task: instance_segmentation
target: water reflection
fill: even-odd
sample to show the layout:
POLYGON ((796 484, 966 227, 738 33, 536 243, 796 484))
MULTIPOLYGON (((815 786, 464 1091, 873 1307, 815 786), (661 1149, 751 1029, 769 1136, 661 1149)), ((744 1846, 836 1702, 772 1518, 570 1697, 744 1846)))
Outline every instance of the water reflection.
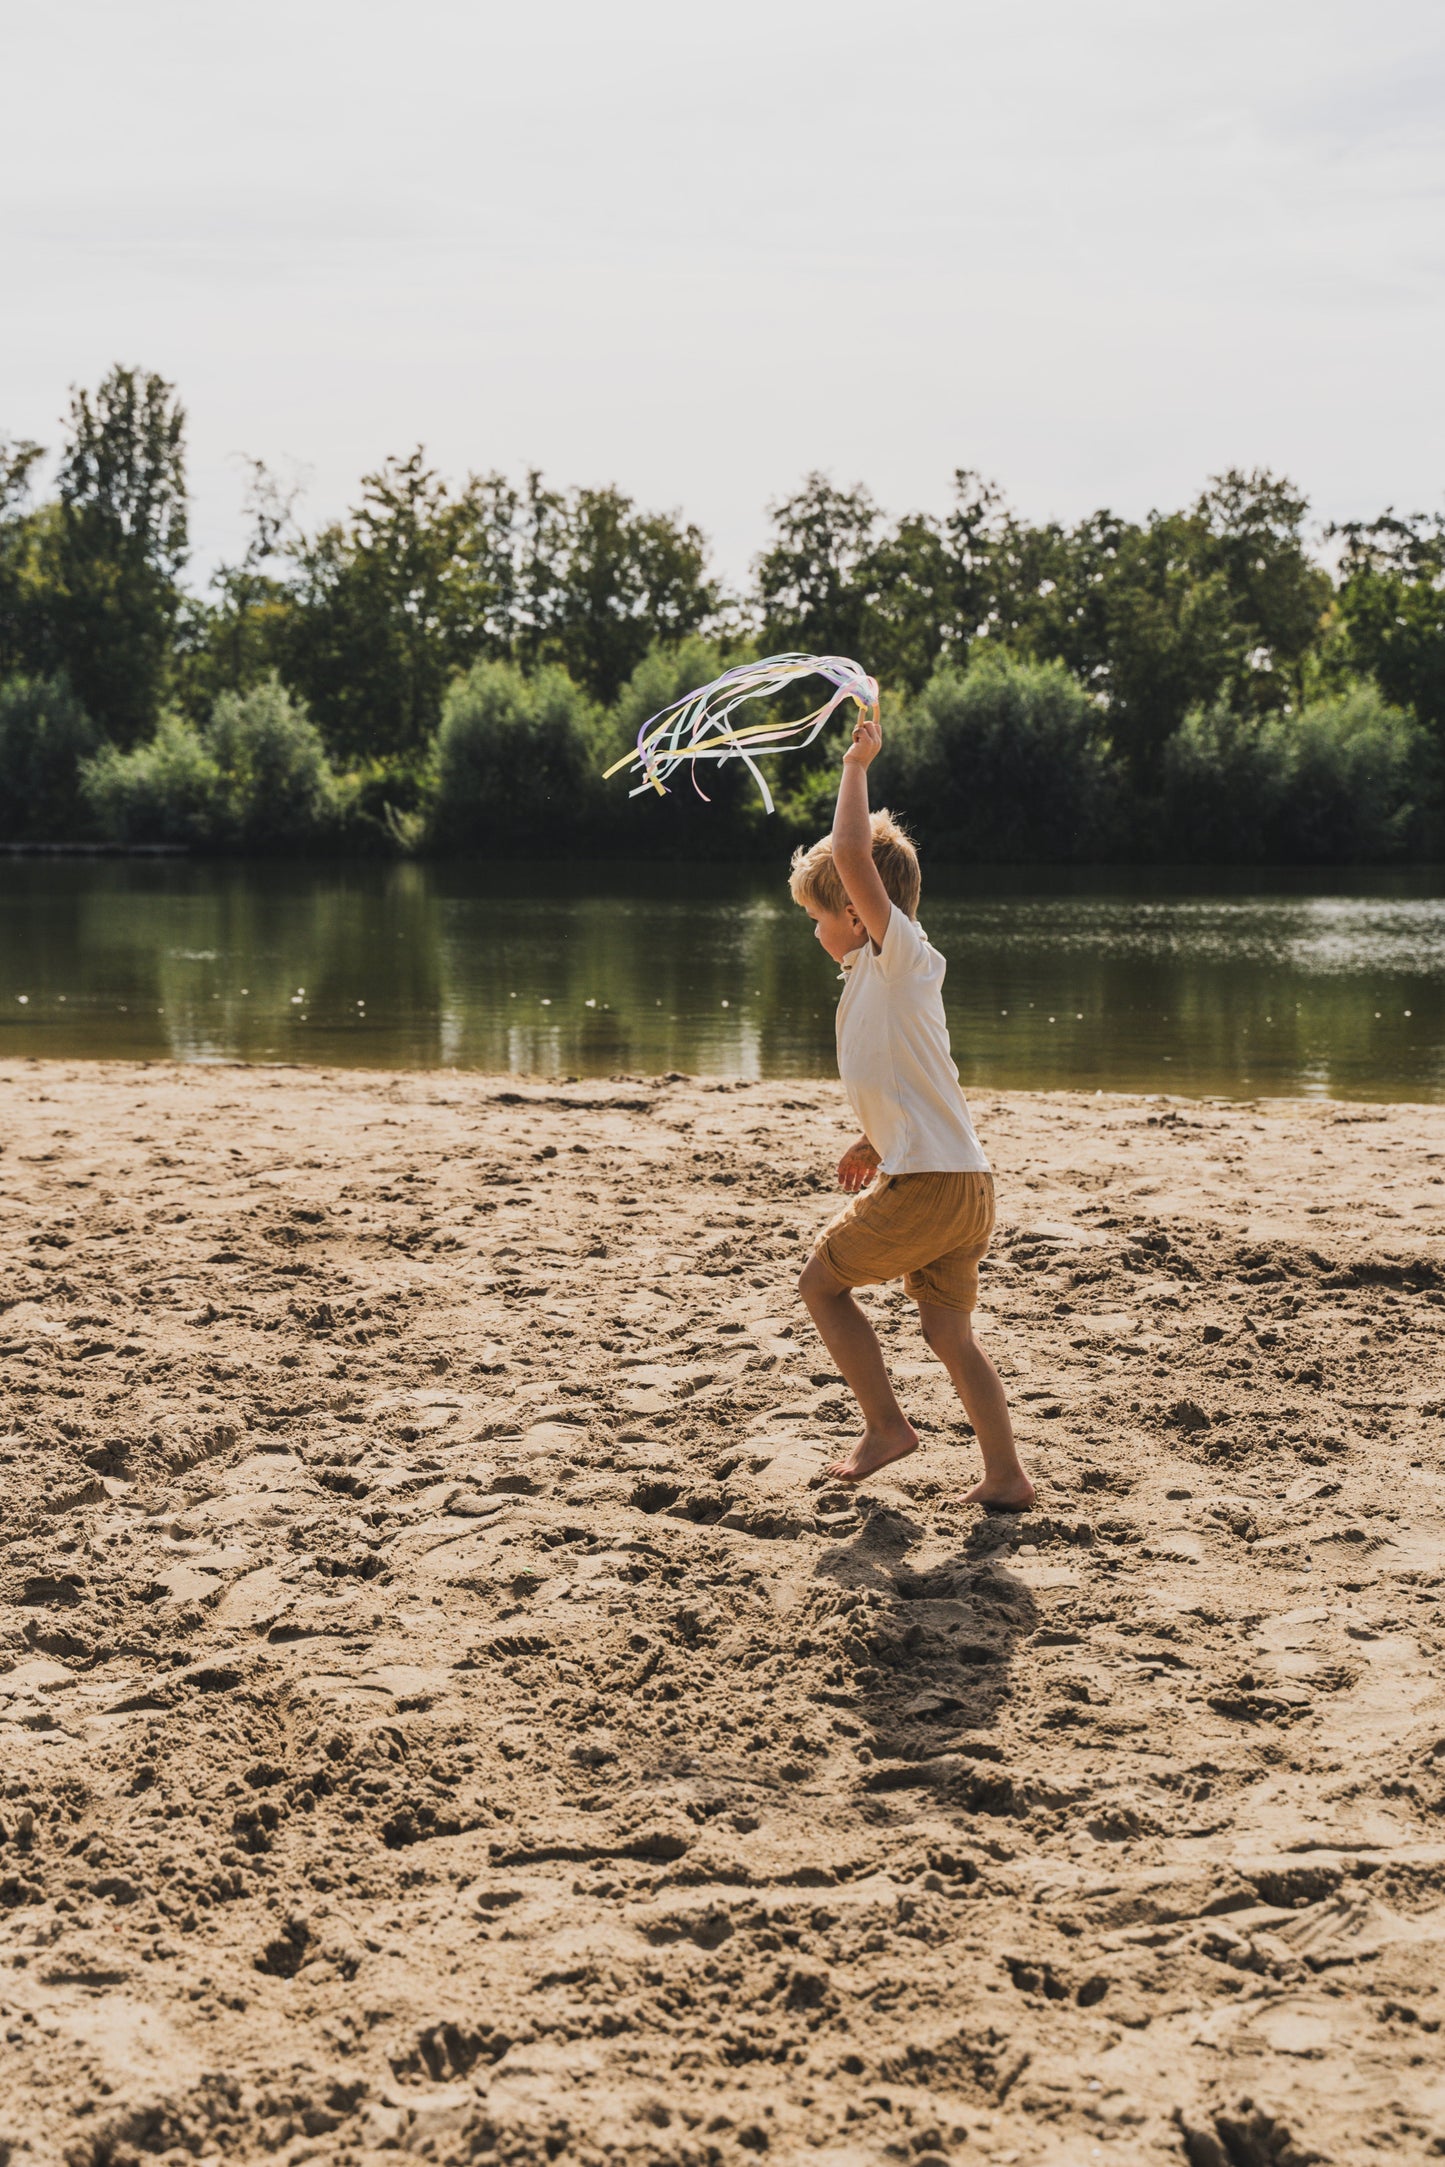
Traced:
MULTIPOLYGON (((0 863, 0 1053, 78 1057, 232 1059, 590 1074, 675 1070, 730 1077, 809 1075, 831 1070, 836 975, 775 875, 757 868, 289 866, 20 859, 0 863)), ((1310 886, 1303 877, 1017 872, 931 878, 922 918, 950 959, 947 999, 959 1063, 970 1085, 1445 1098, 1445 876, 1435 873, 1345 876, 1310 886)))

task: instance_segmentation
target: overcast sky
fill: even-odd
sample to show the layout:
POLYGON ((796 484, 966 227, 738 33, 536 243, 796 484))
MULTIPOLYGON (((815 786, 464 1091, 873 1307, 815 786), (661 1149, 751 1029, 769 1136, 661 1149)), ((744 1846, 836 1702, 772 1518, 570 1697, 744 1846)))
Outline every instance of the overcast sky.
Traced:
POLYGON ((311 521, 342 511, 366 468, 421 441, 446 472, 539 465, 554 482, 608 482, 700 521, 735 579, 762 540, 766 505, 812 467, 868 484, 890 511, 945 507, 955 466, 983 468, 1032 516, 1179 504, 1220 466, 1266 464, 1294 475, 1325 519, 1445 498, 1445 14, 1434 0, 959 0, 508 0, 0 0, 7 87, 0 159, 1 431, 55 443, 68 389, 124 358, 174 379, 188 407, 198 563, 238 548, 244 453, 304 474, 311 521))

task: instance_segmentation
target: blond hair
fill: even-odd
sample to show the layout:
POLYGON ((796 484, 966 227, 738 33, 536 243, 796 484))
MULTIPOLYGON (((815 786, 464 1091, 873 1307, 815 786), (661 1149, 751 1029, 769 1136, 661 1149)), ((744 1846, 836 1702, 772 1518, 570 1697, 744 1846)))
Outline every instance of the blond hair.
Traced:
MULTIPOLYGON (((888 810, 882 808, 871 815, 872 858, 887 895, 911 919, 916 916, 921 889, 921 877, 916 848, 907 833, 888 810)), ((807 847, 800 846, 793 855, 788 881, 794 902, 823 911, 842 912, 849 900, 834 861, 831 834, 807 847)))

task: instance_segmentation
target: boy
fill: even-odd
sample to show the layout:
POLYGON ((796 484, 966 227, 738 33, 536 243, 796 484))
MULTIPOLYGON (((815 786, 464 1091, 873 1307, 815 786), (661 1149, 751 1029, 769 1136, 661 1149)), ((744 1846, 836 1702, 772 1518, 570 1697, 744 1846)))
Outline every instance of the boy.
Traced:
POLYGON ((895 1398, 875 1332, 852 1296, 855 1287, 903 1276, 905 1290, 917 1303, 924 1339, 946 1367, 978 1439, 986 1471, 965 1501, 1000 1510, 1027 1510, 1035 1492, 1016 1452, 1002 1381, 970 1328, 981 1262, 994 1225, 993 1183, 951 1059, 941 992, 946 965, 914 920, 921 881, 914 847, 885 810, 870 816, 866 770, 882 745, 877 710, 861 714, 844 761, 831 837, 793 855, 790 892, 814 921, 819 942, 845 973, 837 1014, 838 1059, 844 1089, 864 1131, 839 1162, 838 1182, 853 1198, 821 1234, 798 1285, 815 1324, 861 1408, 865 1432, 851 1453, 827 1469, 834 1480, 857 1483, 917 1448, 919 1439, 895 1398))

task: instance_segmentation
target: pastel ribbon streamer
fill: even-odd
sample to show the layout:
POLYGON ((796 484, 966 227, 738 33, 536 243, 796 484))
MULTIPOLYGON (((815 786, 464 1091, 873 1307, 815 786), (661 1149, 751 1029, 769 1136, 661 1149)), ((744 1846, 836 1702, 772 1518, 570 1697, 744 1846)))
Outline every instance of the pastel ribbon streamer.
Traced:
POLYGON ((803 749, 815 740, 842 701, 852 698, 861 710, 878 709, 879 685, 856 662, 844 657, 782 654, 735 667, 649 717, 638 732, 636 752, 617 761, 605 771, 607 780, 625 768, 635 770, 642 778, 629 794, 636 797, 650 788, 666 796, 668 778, 685 764, 689 766, 695 790, 706 799, 696 776, 697 761, 740 759, 757 782, 766 812, 774 811, 774 801, 757 759, 780 752, 803 749), (796 722, 763 721, 735 728, 731 716, 748 701, 772 699, 796 679, 819 674, 835 687, 831 699, 796 722))

